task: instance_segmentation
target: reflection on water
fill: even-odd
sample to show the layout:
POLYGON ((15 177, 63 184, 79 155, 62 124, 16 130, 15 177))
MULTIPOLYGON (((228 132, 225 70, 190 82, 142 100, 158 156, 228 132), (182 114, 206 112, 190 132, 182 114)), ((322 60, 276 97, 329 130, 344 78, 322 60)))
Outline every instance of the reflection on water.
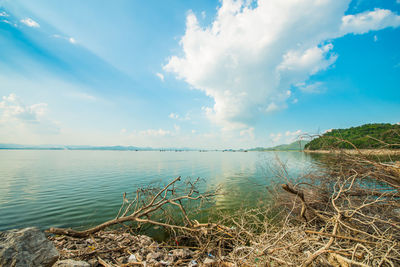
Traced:
POLYGON ((221 185, 224 194, 216 198, 215 208, 219 210, 227 210, 250 205, 263 193, 263 189, 275 175, 274 164, 276 157, 287 166, 289 177, 297 177, 313 166, 314 160, 306 154, 298 152, 254 152, 244 153, 222 152, 153 152, 118 151, 46 151, 0 150, 0 230, 33 226, 44 228, 55 227, 76 227, 93 225, 115 217, 121 202, 122 194, 133 192, 140 187, 144 187, 152 183, 165 183, 178 176, 186 178, 202 177, 205 181, 201 189, 209 190, 221 185))

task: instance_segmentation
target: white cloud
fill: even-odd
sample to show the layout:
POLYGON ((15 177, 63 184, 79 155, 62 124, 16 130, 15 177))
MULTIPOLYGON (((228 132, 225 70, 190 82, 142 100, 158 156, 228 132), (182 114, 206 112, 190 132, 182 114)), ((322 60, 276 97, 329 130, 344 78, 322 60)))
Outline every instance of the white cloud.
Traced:
POLYGON ((34 123, 38 123, 41 116, 45 114, 47 106, 47 104, 43 103, 36 104, 29 106, 25 106, 19 99, 15 94, 11 94, 8 96, 3 96, 3 101, 0 102, 0 110, 2 111, 0 119, 0 123, 7 123, 11 121, 16 121, 16 120, 25 122, 34 123))
POLYGON ((181 127, 178 125, 174 124, 174 129, 176 133, 180 132, 181 127))
POLYGON ((289 132, 291 131, 286 131, 285 136, 293 136, 298 137, 301 133, 302 135, 302 131, 300 130, 296 130, 298 131, 289 132))
POLYGON ((55 35, 51 35, 55 38, 62 39, 68 41, 70 43, 76 45, 74 44, 78 44, 77 43, 76 39, 72 37, 68 37, 57 34, 53 34, 55 35))
POLYGON ((9 16, 6 12, 2 11, 1 13, 0 11, 0 17, 9 17, 9 16))
POLYGON ((187 17, 186 31, 180 42, 182 49, 182 56, 171 56, 163 69, 176 74, 177 78, 184 80, 194 88, 201 90, 214 99, 214 106, 202 109, 210 119, 227 129, 238 128, 246 128, 257 116, 286 107, 286 102, 291 96, 286 93, 291 87, 301 83, 306 84, 310 76, 327 69, 338 59, 330 40, 352 33, 360 34, 373 30, 399 26, 400 17, 388 10, 379 9, 354 15, 344 15, 351 0, 299 0, 295 1, 267 0, 252 1, 236 0, 223 0, 216 17, 210 26, 204 28, 199 25, 197 17, 190 11, 187 17))
POLYGON ((373 39, 374 37, 374 42, 377 42, 378 41, 378 37, 379 36, 375 35, 374 35, 373 39))
POLYGON ((190 113, 191 112, 187 112, 184 116, 182 116, 177 113, 170 113, 168 117, 172 119, 174 119, 182 121, 187 121, 191 120, 190 113))
POLYGON ((272 140, 273 143, 278 143, 281 139, 283 135, 280 133, 276 133, 278 134, 271 133, 270 136, 272 140))
POLYGON ((156 76, 159 77, 162 82, 164 82, 164 75, 160 73, 156 73, 156 76))
POLYGON ((174 113, 170 113, 169 116, 169 118, 173 119, 177 119, 181 117, 177 114, 175 113, 174 113))
POLYGON ((24 18, 26 19, 22 19, 21 22, 30 27, 32 27, 36 28, 40 27, 39 23, 38 23, 32 19, 30 18, 24 18))
POLYGON ((284 133, 271 133, 270 136, 271 139, 274 144, 288 144, 300 139, 301 139, 301 135, 303 134, 302 130, 297 130, 295 131, 287 131, 284 133))
POLYGON ((44 136, 58 134, 60 130, 57 123, 46 118, 47 108, 47 103, 39 103, 30 105, 26 105, 14 94, 10 94, 7 96, 3 96, 0 105, 0 137, 4 142, 11 141, 9 142, 24 140, 37 140, 44 136))
POLYGON ((278 105, 273 102, 269 104, 266 109, 266 112, 273 112, 279 110, 280 108, 278 105))
POLYGON ((74 91, 70 91, 65 94, 66 96, 81 100, 93 102, 98 100, 99 99, 90 94, 84 92, 74 91))
POLYGON ((311 83, 300 83, 295 86, 300 89, 302 92, 311 93, 319 93, 325 89, 324 87, 324 83, 320 82, 315 82, 311 83))
POLYGON ((389 10, 376 8, 374 11, 367 11, 359 14, 353 15, 347 15, 342 18, 342 24, 340 29, 341 35, 348 34, 348 33, 361 34, 366 33, 370 31, 374 31, 383 29, 389 27, 398 27, 400 24, 400 16, 397 15, 389 10))
POLYGON ((18 27, 18 25, 14 23, 11 22, 11 21, 4 19, 0 21, 7 24, 8 24, 15 27, 18 27))
POLYGON ((255 130, 254 127, 253 127, 240 131, 240 136, 247 136, 251 138, 252 139, 254 139, 255 138, 254 131, 255 130))

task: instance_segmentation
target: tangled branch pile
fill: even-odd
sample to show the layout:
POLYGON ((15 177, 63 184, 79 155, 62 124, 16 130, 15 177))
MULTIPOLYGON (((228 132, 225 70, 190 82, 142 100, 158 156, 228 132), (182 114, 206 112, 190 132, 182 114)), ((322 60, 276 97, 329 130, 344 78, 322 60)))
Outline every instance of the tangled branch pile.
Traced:
POLYGON ((280 210, 279 214, 280 222, 272 224, 270 220, 259 220, 260 210, 243 215, 240 222, 235 222, 238 230, 237 236, 241 238, 232 254, 235 262, 242 262, 250 265, 261 261, 268 266, 274 262, 286 265, 299 266, 400 266, 400 165, 393 163, 381 163, 361 154, 340 154, 333 158, 329 157, 330 162, 321 173, 307 176, 297 183, 289 181, 281 186, 285 193, 277 193, 274 208, 280 210))
POLYGON ((196 183, 189 183, 187 191, 180 191, 174 186, 181 178, 176 179, 159 191, 149 190, 137 190, 135 199, 127 200, 125 194, 122 207, 115 219, 85 231, 74 231, 70 229, 49 229, 51 233, 82 237, 87 237, 114 224, 134 223, 126 226, 131 227, 144 224, 150 224, 166 228, 170 231, 171 240, 168 245, 173 249, 188 247, 195 251, 196 262, 203 262, 205 254, 214 257, 216 266, 257 266, 400 266, 400 164, 394 160, 383 162, 361 153, 348 155, 344 152, 320 161, 322 165, 318 172, 314 172, 296 181, 287 178, 286 183, 275 186, 269 195, 275 199, 266 206, 250 208, 231 215, 224 215, 216 222, 200 223, 193 219, 189 211, 198 210, 204 201, 212 198, 216 193, 200 194, 196 189, 196 183), (193 203, 197 203, 197 209, 193 208, 193 203), (176 215, 171 217, 171 211, 176 215), (176 208, 168 210, 171 206, 176 208))

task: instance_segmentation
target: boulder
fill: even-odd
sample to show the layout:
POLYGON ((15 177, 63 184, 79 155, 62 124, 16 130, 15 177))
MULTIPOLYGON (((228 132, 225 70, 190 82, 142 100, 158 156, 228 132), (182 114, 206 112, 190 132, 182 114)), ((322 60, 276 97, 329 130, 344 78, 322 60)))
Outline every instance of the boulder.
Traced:
POLYGON ((67 260, 57 261, 53 267, 88 267, 92 266, 87 262, 83 261, 77 261, 69 259, 67 260))
POLYGON ((0 232, 0 266, 25 267, 41 266, 46 267, 50 267, 57 261, 59 254, 52 242, 48 240, 43 232, 36 228, 24 228, 26 229, 7 230, 9 231, 0 232))

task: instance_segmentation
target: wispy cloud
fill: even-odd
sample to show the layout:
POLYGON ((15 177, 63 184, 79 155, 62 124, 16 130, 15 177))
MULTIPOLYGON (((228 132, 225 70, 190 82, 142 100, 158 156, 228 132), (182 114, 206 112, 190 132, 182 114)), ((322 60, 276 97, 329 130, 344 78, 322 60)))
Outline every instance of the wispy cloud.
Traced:
POLYGON ((72 44, 76 44, 77 42, 75 38, 71 37, 63 36, 58 34, 55 34, 51 36, 58 39, 62 39, 67 41, 72 44))
POLYGON ((325 90, 324 83, 320 82, 307 83, 303 82, 296 85, 296 87, 300 89, 302 92, 311 93, 319 93, 325 90))
POLYGON ((43 103, 36 104, 29 106, 24 105, 15 94, 11 94, 8 96, 3 96, 2 100, 0 103, 0 109, 2 112, 0 119, 1 123, 7 123, 16 120, 23 122, 38 123, 41 116, 45 114, 47 106, 47 104, 43 103))
POLYGON ((156 129, 152 129, 144 130, 139 132, 139 135, 146 136, 156 137, 159 136, 167 136, 172 134, 171 131, 162 129, 161 128, 157 130, 156 129))
POLYGON ((168 117, 172 119, 183 121, 187 121, 191 119, 190 114, 188 111, 184 116, 182 116, 177 113, 172 113, 174 112, 170 113, 168 117))
POLYGON ((32 19, 30 18, 24 18, 26 19, 22 19, 21 22, 27 26, 35 28, 39 28, 40 26, 41 25, 32 19))
POLYGON ((299 139, 301 139, 303 132, 302 130, 297 130, 295 131, 287 131, 284 133, 278 132, 280 133, 271 133, 270 136, 271 139, 274 144, 286 144, 291 143, 299 139))
POLYGON ((169 118, 174 119, 179 119, 180 117, 178 114, 174 113, 170 113, 169 116, 169 118))
POLYGON ((59 126, 57 123, 46 118, 47 108, 47 103, 39 103, 30 105, 26 105, 14 94, 10 94, 7 96, 3 96, 0 105, 0 138, 7 140, 18 140, 22 137, 26 140, 31 140, 37 137, 48 135, 58 134, 60 130, 59 126))
POLYGON ((161 81, 164 82, 164 75, 160 73, 156 73, 156 75, 159 79, 160 78, 161 81))

